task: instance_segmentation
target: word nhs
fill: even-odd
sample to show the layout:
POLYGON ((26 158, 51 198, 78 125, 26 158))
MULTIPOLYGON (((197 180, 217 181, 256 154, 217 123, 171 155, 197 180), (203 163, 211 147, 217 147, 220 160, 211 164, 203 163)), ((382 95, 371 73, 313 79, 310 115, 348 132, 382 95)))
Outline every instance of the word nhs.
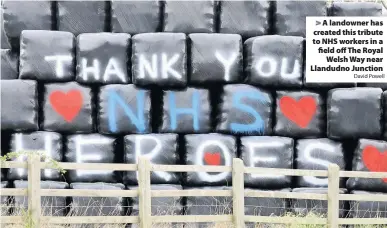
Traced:
MULTIPOLYGON (((108 88, 101 93, 101 100, 105 101, 103 105, 107 115, 99 118, 107 118, 109 131, 115 133, 120 131, 119 129, 128 126, 134 127, 133 131, 139 133, 148 133, 149 125, 150 121, 149 108, 151 104, 149 97, 149 91, 135 87, 134 85, 121 85, 118 91, 116 86, 108 88)), ((164 92, 163 101, 158 105, 163 106, 162 118, 167 128, 172 131, 178 130, 181 124, 188 127, 194 131, 199 131, 203 128, 208 129, 211 125, 210 110, 213 105, 211 105, 208 90, 202 89, 189 88, 184 91, 174 91, 170 90, 164 92)), ((226 105, 235 112, 239 112, 244 115, 250 115, 249 122, 234 120, 229 121, 228 128, 232 131, 241 133, 255 131, 263 132, 265 125, 265 116, 260 107, 270 107, 271 100, 268 94, 254 87, 239 84, 234 86, 245 86, 244 88, 233 92, 224 96, 230 96, 231 101, 226 105)), ((151 109, 154 108, 152 103, 151 109)))

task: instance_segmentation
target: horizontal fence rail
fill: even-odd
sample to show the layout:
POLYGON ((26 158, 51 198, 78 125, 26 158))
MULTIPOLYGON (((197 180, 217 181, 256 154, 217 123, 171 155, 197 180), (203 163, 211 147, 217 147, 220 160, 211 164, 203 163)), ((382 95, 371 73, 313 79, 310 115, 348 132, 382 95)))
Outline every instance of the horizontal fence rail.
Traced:
MULTIPOLYGON (((330 227, 336 227, 340 225, 387 224, 387 218, 339 218, 339 201, 380 201, 387 202, 387 195, 375 194, 364 195, 348 194, 340 194, 339 183, 340 178, 354 177, 361 178, 387 178, 387 172, 340 171, 337 165, 331 164, 327 170, 303 170, 244 167, 242 159, 234 158, 232 166, 175 165, 161 165, 151 164, 147 158, 139 158, 139 164, 72 163, 57 163, 60 168, 67 170, 104 170, 127 171, 137 171, 139 178, 138 190, 104 190, 72 189, 40 189, 41 169, 54 168, 52 164, 41 162, 39 155, 28 156, 28 162, 5 161, 0 163, 0 168, 28 168, 28 189, 1 189, 0 196, 28 196, 28 208, 34 227, 39 227, 43 224, 119 224, 138 223, 143 228, 148 228, 157 223, 233 222, 234 227, 245 227, 245 222, 287 224, 313 224, 326 225, 330 227), (139 216, 83 216, 63 217, 41 216, 41 196, 64 197, 68 196, 97 197, 139 197, 139 216), (244 197, 272 198, 293 199, 324 200, 328 202, 327 218, 249 216, 244 214, 244 197), (233 201, 233 207, 232 214, 226 215, 175 215, 151 216, 151 199, 159 197, 182 197, 184 196, 215 196, 232 197, 233 201), (202 190, 198 189, 180 190, 151 190, 150 175, 152 171, 177 172, 232 172, 232 188, 228 190, 202 190), (244 189, 244 174, 266 174, 268 173, 290 176, 312 176, 328 178, 328 193, 307 193, 250 190, 244 189)), ((0 224, 15 223, 21 223, 25 220, 20 216, 2 216, 0 224)))

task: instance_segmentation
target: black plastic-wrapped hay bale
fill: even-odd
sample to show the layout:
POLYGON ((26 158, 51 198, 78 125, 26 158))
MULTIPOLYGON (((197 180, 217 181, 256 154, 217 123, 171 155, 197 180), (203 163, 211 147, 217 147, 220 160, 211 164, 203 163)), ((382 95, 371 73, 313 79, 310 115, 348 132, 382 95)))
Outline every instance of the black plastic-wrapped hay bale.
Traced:
POLYGON ((5 33, 10 41, 13 48, 19 48, 19 43, 20 38, 22 30, 50 30, 53 28, 53 24, 52 1, 8 1, 2 1, 2 6, 4 10, 4 27, 5 33))
POLYGON ((111 0, 112 16, 112 32, 119 32, 128 33, 132 35, 142 33, 157 32, 160 30, 161 20, 160 22, 161 13, 161 9, 162 1, 129 1, 111 0))
POLYGON ((173 133, 208 133, 212 130, 211 119, 211 107, 209 90, 189 87, 185 89, 177 91, 170 90, 164 91, 163 102, 163 109, 162 118, 159 130, 160 132, 173 133))
MULTIPOLYGON (((71 200, 69 215, 74 216, 125 216, 125 207, 127 204, 127 199, 120 196, 114 197, 80 197, 72 197, 72 202, 71 200)), ((71 189, 75 189, 102 190, 122 190, 126 187, 124 185, 119 183, 115 184, 105 183, 98 182, 98 183, 78 183, 71 183, 70 186, 71 189)))
POLYGON ((326 125, 325 120, 325 101, 320 94, 310 91, 276 91, 276 122, 273 129, 275 135, 278 135, 296 138, 313 137, 320 137, 325 135, 325 129, 326 125))
POLYGON ((220 24, 219 28, 219 32, 222 33, 240 34, 244 39, 256 36, 266 35, 269 34, 271 21, 271 11, 274 4, 270 1, 220 1, 220 11, 219 20, 220 24))
MULTIPOLYGON (((185 210, 186 215, 232 215, 232 209, 233 205, 232 201, 232 197, 224 196, 217 196, 213 197, 209 196, 188 196, 185 210)), ((231 191, 231 187, 226 187, 200 187, 190 188, 186 187, 183 189, 196 190, 194 189, 201 190, 226 190, 231 191)), ((210 227, 215 224, 209 222, 205 223, 196 223, 194 227, 202 228, 210 227)))
MULTIPOLYGON (((178 150, 178 134, 170 134, 133 134, 124 136, 124 162, 128 164, 137 164, 139 156, 145 156, 152 164, 169 165, 174 165, 179 164, 180 158, 180 154, 178 150)), ((151 184, 178 184, 180 175, 177 173, 171 172, 155 171, 151 173, 151 184)), ((124 184, 138 184, 138 172, 128 171, 124 173, 124 184)))
MULTIPOLYGON (((62 150, 63 148, 62 142, 63 138, 59 133, 54 132, 36 131, 37 132, 23 133, 17 133, 11 134, 10 141, 10 152, 15 152, 19 153, 25 151, 43 154, 49 158, 47 161, 51 159, 58 162, 61 162, 63 158, 62 150)), ((28 170, 21 168, 8 168, 7 178, 10 180, 28 180, 28 170)), ((62 178, 62 176, 58 170, 54 169, 41 169, 41 180, 60 181, 62 178)), ((19 155, 18 157, 11 159, 19 162, 26 161, 28 157, 27 155, 19 155)))
POLYGON ((127 84, 131 82, 130 77, 130 64, 129 60, 130 52, 130 35, 123 33, 86 33, 84 34, 80 34, 77 38, 76 45, 77 53, 76 81, 85 84, 127 84))
MULTIPOLYGON (((354 152, 353 160, 353 164, 352 171, 377 172, 387 172, 387 158, 386 154, 387 148, 387 142, 382 140, 360 139, 354 152)), ((352 190, 377 191, 387 193, 387 178, 349 178, 346 185, 347 189, 352 190)))
MULTIPOLYGON (((119 160, 119 156, 116 152, 116 147, 118 139, 114 137, 94 133, 92 134, 80 134, 68 135, 66 143, 66 151, 64 154, 65 162, 86 163, 123 163, 119 160)), ((79 169, 68 171, 67 179, 71 182, 98 182, 117 183, 121 182, 121 173, 113 170, 84 170, 79 169)))
POLYGON ((300 36, 305 37, 306 27, 306 16, 326 16, 327 14, 326 1, 276 1, 275 19, 275 28, 276 34, 290 36, 300 36))
MULTIPOLYGON (((249 197, 245 196, 244 199, 245 201, 244 214, 248 216, 263 216, 278 217, 285 216, 289 208, 289 203, 287 199, 278 198, 260 197, 249 197)), ((264 192, 269 191, 279 192, 286 193, 292 190, 290 188, 282 189, 273 189, 267 190, 259 189, 245 188, 245 192, 248 191, 264 192)), ((261 227, 273 227, 273 224, 267 223, 262 223, 256 224, 249 222, 245 222, 246 228, 254 228, 258 226, 261 227)), ((281 224, 275 224, 275 227, 280 228, 286 228, 281 224)))
POLYGON ((188 35, 191 53, 191 62, 189 70, 190 79, 190 83, 199 85, 207 84, 220 83, 224 84, 229 83, 241 83, 243 79, 243 56, 242 37, 237 34, 203 34, 197 33, 188 35))
MULTIPOLYGON (((298 216, 304 216, 310 213, 319 217, 326 217, 328 210, 328 201, 324 200, 319 200, 299 199, 293 199, 290 206, 292 213, 298 216)), ((296 188, 291 191, 296 192, 300 194, 304 193, 308 193, 327 194, 328 192, 328 188, 296 188)), ((345 202, 340 200, 339 207, 339 217, 344 218, 346 213, 345 206, 345 202)), ((347 193, 347 189, 340 189, 339 192, 341 195, 347 193)))
POLYGON ((98 96, 98 132, 104 134, 116 134, 145 133, 151 133, 151 111, 150 90, 143 89, 135 86, 132 84, 125 85, 113 84, 101 86, 98 96))
POLYGON ((20 79, 29 79, 50 82, 59 82, 70 81, 74 79, 75 59, 75 55, 74 51, 75 45, 75 39, 74 35, 68 32, 58 31, 30 30, 22 31, 21 35, 20 60, 20 79))
POLYGON ((164 7, 164 14, 163 27, 162 31, 167 32, 172 32, 177 33, 179 32, 188 34, 191 33, 210 33, 215 32, 215 22, 216 6, 216 2, 211 0, 205 0, 201 1, 166 1, 164 7))
MULTIPOLYGON (((150 205, 151 209, 151 216, 176 216, 183 215, 184 211, 183 212, 184 206, 183 208, 184 202, 184 197, 153 197, 150 205)), ((131 216, 139 216, 139 197, 134 197, 130 198, 130 202, 128 210, 128 214, 131 216)), ((182 186, 178 185, 158 184, 152 185, 149 187, 154 191, 182 190, 182 186)), ((156 225, 162 226, 165 225, 172 228, 184 228, 183 223, 165 223, 156 225)), ((138 190, 138 186, 126 186, 130 190, 138 190)), ((134 228, 138 228, 140 224, 133 224, 129 227, 134 228)))
POLYGON ((187 65, 188 59, 186 40, 186 35, 182 33, 145 33, 132 36, 132 80, 135 85, 142 86, 181 87, 185 87, 187 84, 187 65))
POLYGON ((303 45, 304 39, 299 36, 287 36, 272 35, 268 36, 264 36, 254 37, 246 40, 244 44, 245 60, 244 69, 247 76, 246 82, 252 85, 277 88, 278 87, 300 88, 302 84, 303 45))
MULTIPOLYGON (((223 166, 231 166, 233 158, 237 158, 237 150, 236 137, 228 135, 225 135, 214 133, 208 134, 189 134, 184 136, 185 148, 184 164, 189 165, 200 165, 223 166)), ((194 171, 185 173, 185 182, 187 186, 221 186, 226 185, 231 186, 231 172, 218 172, 220 173, 194 171)))
POLYGON ((343 17, 354 16, 362 17, 369 16, 381 16, 382 14, 382 7, 383 7, 381 3, 371 2, 333 2, 330 11, 331 9, 331 15, 334 16, 339 16, 343 17))
MULTIPOLYGON (((67 206, 66 197, 60 196, 42 196, 41 201, 41 210, 43 215, 48 216, 65 216, 67 213, 67 206)), ((28 207, 28 196, 14 196, 14 213, 22 213, 21 215, 23 215, 22 211, 26 211, 28 207)), ((69 187, 68 183, 64 182, 46 181, 42 181, 40 185, 40 189, 66 189, 69 187)), ((28 181, 14 181, 15 188, 28 188, 28 181)))
POLYGON ((223 87, 224 91, 220 95, 220 100, 218 104, 219 108, 216 118, 217 120, 216 132, 237 135, 270 135, 272 132, 272 124, 273 98, 271 93, 267 90, 261 89, 254 86, 243 84, 234 84, 232 85, 227 85, 223 87))
MULTIPOLYGON (((151 206, 151 212, 152 216, 169 215, 183 215, 183 197, 153 197, 151 203, 150 208, 151 206)), ((164 191, 183 190, 182 186, 178 185, 160 184, 150 185, 150 189, 154 191, 158 191, 159 190, 164 191)), ((129 208, 131 216, 138 216, 140 212, 139 205, 139 197, 130 198, 130 204, 129 208)), ((127 188, 130 190, 138 190, 138 186, 128 186, 127 188)))
MULTIPOLYGON (((239 148, 241 157, 246 167, 280 168, 285 169, 293 169, 294 147, 294 140, 291 138, 275 136, 245 136, 240 138, 241 142, 239 148)), ((291 187, 292 181, 292 176, 278 175, 272 173, 264 174, 245 174, 245 185, 251 187, 263 189, 274 189, 291 187)))
MULTIPOLYGON (((335 164, 339 166, 340 170, 344 170, 346 166, 344 149, 342 143, 339 141, 335 141, 325 138, 319 138, 315 139, 303 139, 297 140, 296 144, 295 161, 295 166, 297 169, 310 170, 327 170, 330 164, 335 164)), ((328 177, 302 176, 297 176, 295 184, 299 187, 328 187, 328 177)), ((340 184, 341 187, 345 187, 345 180, 346 179, 342 178, 340 184)))
POLYGON ((80 84, 74 81, 70 82, 64 83, 48 83, 44 84, 44 91, 42 104, 43 110, 42 122, 41 127, 45 130, 72 133, 91 133, 94 129, 95 120, 93 113, 96 107, 93 97, 95 96, 91 88, 80 84))
MULTIPOLYGON (((350 201, 350 206, 349 217, 354 218, 387 218, 387 202, 385 202, 377 201, 377 196, 375 202, 371 201, 350 201)), ((382 196, 386 196, 386 193, 374 192, 362 191, 358 191, 354 190, 356 191, 351 191, 350 194, 363 195, 367 195, 374 194, 382 196)))
POLYGON ((1 70, 0 79, 3 80, 17 79, 19 76, 19 58, 17 54, 13 52, 9 49, 1 49, 1 70))
MULTIPOLYGON (((277 198, 261 197, 249 197, 245 196, 245 215, 266 216, 284 216, 286 213, 289 205, 286 199, 277 198)), ((260 189, 246 188, 245 190, 251 191, 264 192, 270 191, 279 192, 290 192, 291 189, 288 188, 284 189, 272 189, 268 190, 264 189, 260 189)))
MULTIPOLYGON (((6 35, 4 28, 4 22, 3 24, 4 19, 3 14, 4 14, 4 10, 2 6, 0 8, 1 17, 1 21, 0 25, 1 27, 0 33, 1 31, 1 49, 9 49, 11 48, 11 44, 9 43, 8 38, 6 35)), ((1 3, 2 4, 3 0, 1 3)))
POLYGON ((38 130, 38 101, 37 82, 30 80, 20 80, 17 79, 13 80, 2 80, 0 84, 1 88, 1 130, 25 131, 29 131, 38 130))
POLYGON ((107 18, 106 6, 107 8, 107 2, 103 1, 57 1, 57 26, 59 31, 67 31, 72 33, 76 36, 82 33, 86 33, 103 32, 107 30, 106 28, 108 27, 106 23, 107 18))
POLYGON ((327 103, 327 133, 329 138, 334 139, 364 138, 377 139, 381 137, 382 133, 382 90, 379 88, 370 88, 339 88, 330 90, 328 94, 327 103))

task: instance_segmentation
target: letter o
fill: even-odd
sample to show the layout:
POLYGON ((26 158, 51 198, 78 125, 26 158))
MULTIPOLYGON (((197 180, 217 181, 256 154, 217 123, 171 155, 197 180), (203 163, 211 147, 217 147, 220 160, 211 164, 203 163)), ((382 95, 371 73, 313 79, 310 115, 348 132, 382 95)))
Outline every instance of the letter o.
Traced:
MULTIPOLYGON (((225 166, 231 166, 232 161, 229 150, 224 144, 219 141, 215 140, 208 140, 199 145, 199 146, 196 151, 197 151, 196 158, 196 164, 200 165, 204 165, 203 160, 204 153, 204 149, 208 146, 213 145, 217 146, 221 149, 224 156, 225 164, 225 166)), ((204 181, 211 182, 221 181, 222 180, 226 178, 229 174, 228 172, 224 172, 216 175, 209 175, 208 173, 204 172, 197 172, 200 179, 204 181)))
POLYGON ((274 76, 277 69, 278 62, 277 64, 277 62, 274 58, 265 56, 259 59, 257 63, 255 65, 255 69, 260 76, 266 77, 270 77, 274 76), (269 70, 265 72, 264 73, 263 68, 266 64, 269 66, 269 70))

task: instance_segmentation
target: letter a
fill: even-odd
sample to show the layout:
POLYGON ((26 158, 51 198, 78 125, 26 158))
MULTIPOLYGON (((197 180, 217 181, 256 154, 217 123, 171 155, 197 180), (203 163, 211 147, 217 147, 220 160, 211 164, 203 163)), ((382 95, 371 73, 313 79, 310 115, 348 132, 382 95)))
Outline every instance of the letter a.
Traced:
POLYGON ((117 77, 121 79, 122 82, 126 82, 126 79, 124 73, 119 69, 118 64, 118 60, 117 62, 114 58, 110 58, 106 68, 103 76, 103 80, 107 81, 110 77, 112 75, 117 75, 117 77))

